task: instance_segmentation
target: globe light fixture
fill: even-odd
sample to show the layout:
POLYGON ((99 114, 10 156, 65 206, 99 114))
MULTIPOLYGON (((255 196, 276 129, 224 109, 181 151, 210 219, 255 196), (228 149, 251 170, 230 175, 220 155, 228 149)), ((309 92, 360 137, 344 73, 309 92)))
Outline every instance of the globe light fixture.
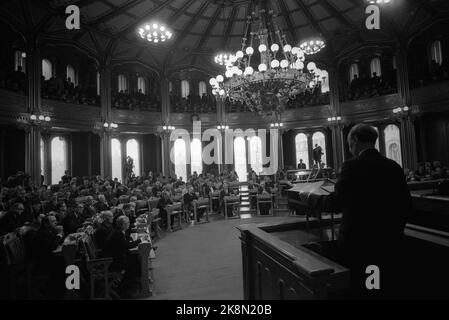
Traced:
POLYGON ((146 23, 138 28, 138 33, 142 39, 145 39, 150 42, 155 43, 164 42, 172 38, 173 34, 167 27, 161 24, 157 23, 146 23))

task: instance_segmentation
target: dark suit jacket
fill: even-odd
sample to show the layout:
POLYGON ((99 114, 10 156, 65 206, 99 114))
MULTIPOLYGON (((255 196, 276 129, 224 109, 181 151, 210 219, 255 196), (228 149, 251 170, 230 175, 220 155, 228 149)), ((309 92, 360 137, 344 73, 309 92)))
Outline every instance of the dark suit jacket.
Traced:
POLYGON ((384 257, 395 251, 401 243, 407 216, 411 211, 411 198, 402 168, 395 162, 383 156, 375 149, 364 150, 359 156, 345 162, 342 167, 340 175, 335 186, 335 192, 324 198, 324 203, 315 203, 316 206, 343 213, 342 221, 339 232, 338 245, 341 257, 350 263, 375 259, 375 257, 384 257))
POLYGON ((103 222, 95 232, 95 234, 94 234, 96 242, 100 249, 104 250, 108 239, 114 231, 113 225, 106 222, 103 222))
POLYGON ((298 163, 298 167, 297 165, 298 169, 306 169, 306 164, 304 163, 298 163))
POLYGON ((135 247, 141 240, 129 241, 124 233, 118 230, 115 230, 108 239, 105 246, 104 252, 104 256, 113 258, 113 261, 109 268, 113 271, 119 271, 126 270, 127 266, 129 249, 135 247))
POLYGON ((63 241, 63 238, 58 236, 54 230, 50 230, 46 228, 41 227, 37 232, 33 240, 33 255, 35 259, 36 263, 36 272, 40 274, 42 273, 51 272, 52 268, 53 258, 52 251, 56 249, 63 241))
POLYGON ((78 214, 71 210, 66 215, 63 219, 62 222, 64 234, 67 235, 72 233, 76 233, 77 229, 81 228, 82 226, 82 218, 78 214))
POLYGON ((11 232, 12 232, 23 225, 23 221, 20 215, 12 211, 8 211, 0 220, 0 234, 5 234, 11 232))
POLYGON ((94 206, 95 207, 97 212, 100 212, 105 211, 110 209, 110 207, 107 203, 99 202, 101 201, 97 202, 94 206))

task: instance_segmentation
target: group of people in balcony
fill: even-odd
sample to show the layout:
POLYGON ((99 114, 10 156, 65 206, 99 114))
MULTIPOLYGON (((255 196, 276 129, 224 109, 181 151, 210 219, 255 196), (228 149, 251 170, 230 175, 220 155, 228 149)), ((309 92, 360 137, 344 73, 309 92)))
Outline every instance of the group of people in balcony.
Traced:
POLYGON ((423 66, 417 66, 418 71, 413 72, 410 76, 411 80, 411 85, 413 88, 426 86, 427 85, 440 82, 449 80, 449 67, 448 58, 444 58, 440 64, 435 60, 431 60, 429 67, 427 68, 423 66))
POLYGON ((312 89, 308 89, 302 93, 297 95, 293 98, 290 98, 286 105, 287 109, 293 109, 305 107, 309 106, 324 105, 329 104, 329 92, 322 93, 321 81, 312 89))
POLYGON ((100 106, 100 98, 97 94, 95 86, 87 86, 81 83, 76 85, 70 77, 65 80, 58 76, 53 76, 46 81, 43 75, 41 78, 41 94, 43 99, 49 99, 63 101, 69 103, 87 105, 91 105, 100 106))
POLYGON ((190 94, 185 98, 170 92, 170 103, 172 112, 181 113, 212 113, 216 112, 216 101, 214 97, 210 94, 203 93, 202 96, 194 94, 190 94))
POLYGON ((140 88, 137 92, 133 93, 129 93, 128 90, 121 90, 116 94, 112 98, 112 107, 116 109, 138 111, 161 112, 161 100, 159 95, 151 94, 144 94, 140 88))
POLYGON ((351 100, 357 100, 380 96, 396 92, 397 88, 397 81, 393 73, 389 76, 381 75, 380 77, 375 71, 370 78, 360 78, 356 73, 352 80, 348 91, 344 92, 340 95, 340 101, 351 100))
POLYGON ((0 68, 0 88, 2 88, 17 92, 21 94, 27 94, 27 79, 26 74, 27 73, 23 72, 22 66, 19 65, 15 71, 11 73, 6 73, 5 70, 0 68))
POLYGON ((449 166, 443 166, 440 161, 435 161, 431 162, 426 162, 418 164, 418 169, 414 171, 407 169, 404 170, 407 178, 408 183, 409 182, 422 181, 426 181, 440 179, 449 179, 449 166))

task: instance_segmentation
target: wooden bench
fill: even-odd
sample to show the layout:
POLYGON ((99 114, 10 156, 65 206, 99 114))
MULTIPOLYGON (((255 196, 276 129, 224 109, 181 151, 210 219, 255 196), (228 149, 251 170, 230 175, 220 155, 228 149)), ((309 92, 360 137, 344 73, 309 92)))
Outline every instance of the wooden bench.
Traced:
POLYGON ((150 209, 149 206, 149 202, 146 200, 138 200, 136 203, 136 207, 135 212, 136 210, 136 216, 138 216, 145 213, 148 213, 150 209))
MULTIPOLYGON (((219 203, 220 199, 220 193, 217 191, 214 191, 209 194, 210 199, 210 212, 212 212, 216 213, 218 211, 213 210, 213 200, 217 200, 219 203)), ((221 205, 218 205, 218 209, 220 206, 221 205)))
POLYGON ((6 259, 6 270, 8 274, 10 293, 12 299, 17 299, 17 289, 20 283, 25 284, 26 294, 27 298, 31 298, 31 284, 32 280, 31 276, 33 265, 32 261, 27 261, 26 258, 25 246, 22 240, 15 232, 6 234, 2 238, 2 248, 4 251, 4 255, 6 259))
POLYGON ((209 222, 209 200, 206 198, 199 198, 198 200, 194 200, 193 202, 194 214, 194 222, 195 224, 199 222, 197 222, 198 209, 204 209, 205 211, 206 218, 206 222, 209 222))
POLYGON ((257 195, 257 216, 273 216, 274 210, 272 198, 272 195, 268 194, 269 195, 257 195), (261 214, 260 210, 260 206, 265 204, 269 204, 270 207, 268 211, 268 214, 261 214))
POLYGON ((107 299, 111 299, 111 295, 116 298, 121 298, 112 287, 115 286, 122 280, 123 276, 121 272, 109 272, 109 267, 113 260, 112 258, 98 258, 99 251, 96 247, 91 235, 86 234, 82 240, 83 247, 86 260, 86 265, 90 278, 90 299, 107 299), (96 284, 102 284, 103 293, 103 297, 97 298, 95 290, 96 284))
POLYGON ((171 221, 171 216, 176 216, 178 217, 179 229, 182 229, 182 218, 184 210, 183 211, 183 206, 181 202, 176 202, 178 203, 174 203, 171 205, 167 205, 167 210, 166 208, 167 216, 167 230, 171 232, 174 230, 172 230, 171 221))
POLYGON ((225 220, 227 220, 229 218, 240 218, 240 197, 238 196, 225 196, 224 199, 224 210, 225 220), (228 217, 228 205, 232 205, 231 204, 235 207, 233 208, 237 207, 237 214, 234 216, 228 217))

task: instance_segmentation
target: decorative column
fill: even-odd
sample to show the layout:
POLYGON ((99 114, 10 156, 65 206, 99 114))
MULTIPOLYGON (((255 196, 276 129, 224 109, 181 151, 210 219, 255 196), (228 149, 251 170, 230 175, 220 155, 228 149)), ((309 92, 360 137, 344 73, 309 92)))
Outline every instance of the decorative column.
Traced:
MULTIPOLYGON (((27 88, 28 92, 27 99, 27 112, 31 115, 41 114, 41 79, 42 67, 40 50, 36 38, 31 38, 27 40, 26 52, 27 56, 26 62, 27 80, 27 88)), ((38 186, 41 184, 40 143, 41 135, 39 127, 35 125, 31 125, 26 128, 25 159, 25 171, 31 176, 31 180, 38 186)))
POLYGON ((162 169, 163 175, 167 177, 171 176, 173 172, 172 167, 172 165, 170 159, 170 132, 162 132, 160 135, 161 139, 162 153, 162 169))
MULTIPOLYGON (((102 122, 111 122, 111 117, 112 113, 111 109, 112 103, 112 94, 111 90, 112 74, 111 65, 106 61, 102 61, 99 66, 100 80, 100 87, 101 109, 102 122)), ((98 133, 100 137, 100 152, 101 170, 101 174, 102 178, 111 177, 112 178, 111 148, 111 135, 109 131, 105 130, 102 130, 98 133)))
POLYGON ((417 157, 416 137, 414 123, 411 116, 413 109, 409 83, 408 65, 407 58, 406 44, 399 42, 396 48, 397 76, 398 93, 402 109, 407 111, 400 117, 401 123, 401 147, 403 155, 403 167, 416 171, 418 162, 417 157))
POLYGON ((343 135, 343 128, 341 124, 340 125, 341 108, 339 96, 339 75, 337 66, 332 66, 329 70, 330 106, 331 112, 331 116, 328 120, 329 122, 333 121, 333 125, 331 127, 332 144, 333 160, 333 165, 336 173, 342 165, 345 157, 343 135))
POLYGON ((418 168, 417 154, 416 145, 416 141, 415 128, 413 120, 411 115, 408 114, 400 118, 400 127, 401 143, 401 147, 403 155, 403 168, 407 168, 411 170, 417 170, 418 168))
MULTIPOLYGON (((219 175, 224 169, 225 155, 226 150, 225 149, 226 145, 225 138, 225 129, 220 129, 220 139, 217 144, 219 153, 218 157, 219 161, 217 165, 219 175)), ((222 98, 218 98, 217 97, 216 102, 217 122, 219 126, 225 126, 226 121, 225 106, 225 102, 222 98)))
MULTIPOLYGON (((162 125, 167 126, 170 124, 170 103, 169 80, 167 75, 163 74, 160 85, 161 95, 161 113, 162 125)), ((170 159, 170 131, 166 131, 164 130, 160 136, 161 137, 162 153, 162 165, 163 175, 167 177, 171 176, 173 171, 170 159)))

